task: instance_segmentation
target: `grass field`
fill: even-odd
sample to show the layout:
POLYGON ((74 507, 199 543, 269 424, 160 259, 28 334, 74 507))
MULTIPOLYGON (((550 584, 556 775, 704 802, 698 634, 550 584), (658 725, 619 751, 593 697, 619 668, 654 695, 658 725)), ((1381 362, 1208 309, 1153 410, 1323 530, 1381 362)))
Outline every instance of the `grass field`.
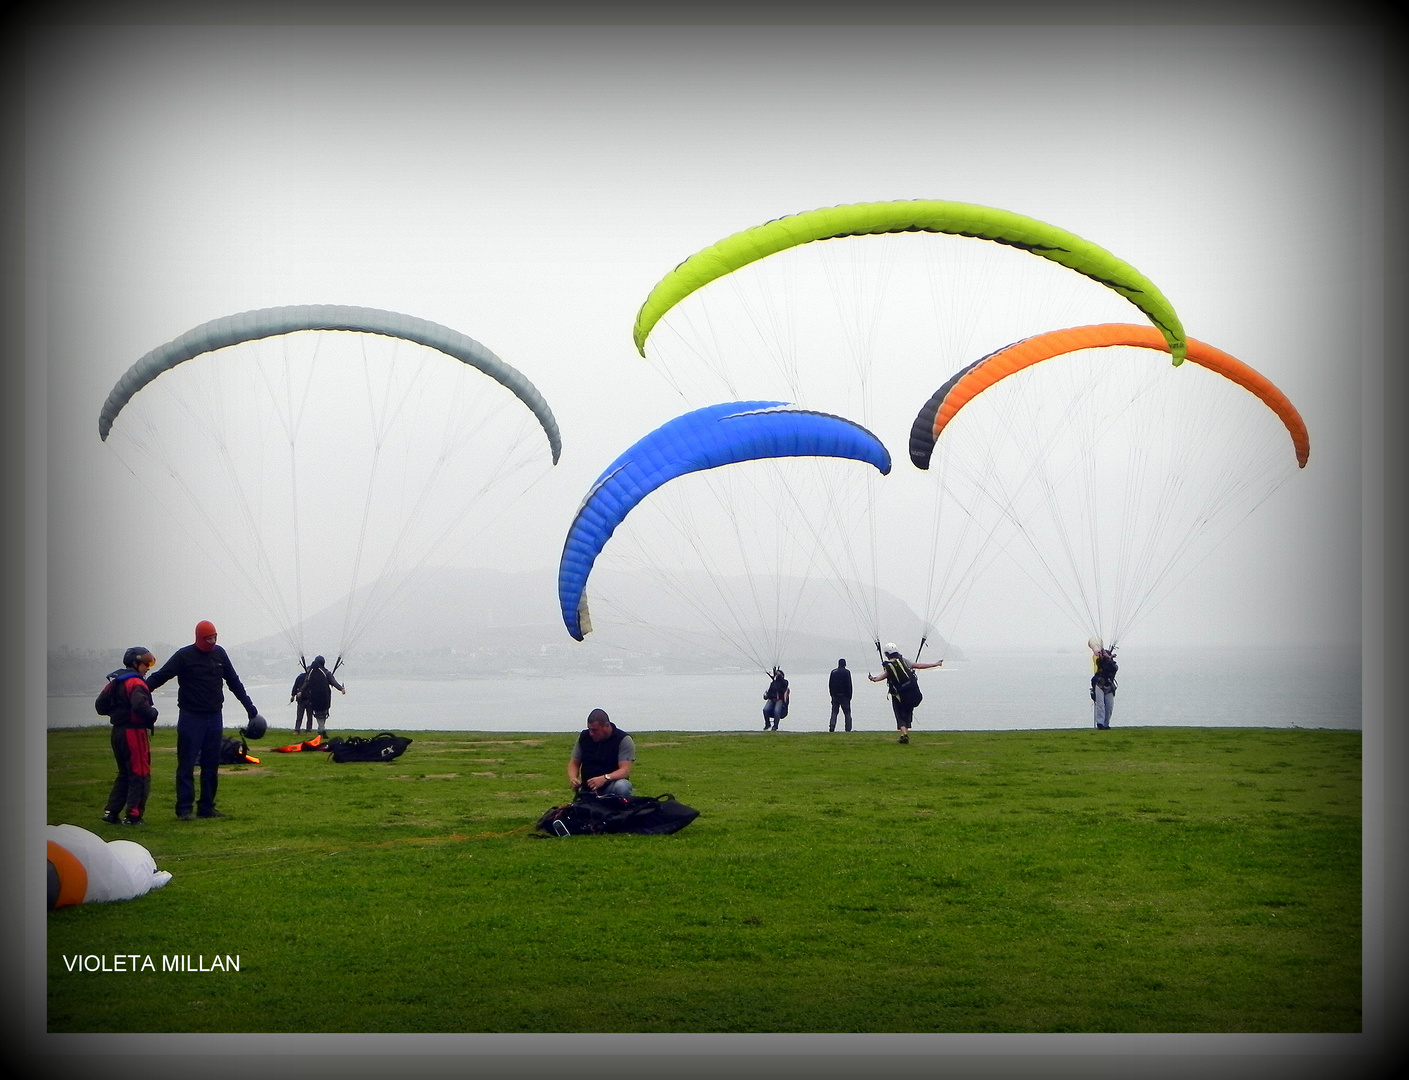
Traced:
POLYGON ((637 793, 674 795, 703 813, 676 836, 533 837, 535 819, 568 796, 563 770, 574 736, 425 732, 392 764, 334 764, 324 754, 268 754, 293 735, 271 731, 259 766, 223 768, 218 805, 230 818, 177 822, 173 814, 174 731, 157 730, 150 826, 134 835, 97 821, 114 772, 105 727, 49 731, 48 819, 143 842, 174 880, 137 901, 63 908, 47 915, 49 1031, 463 1032, 1355 1032, 1361 1029, 1361 733, 1270 729, 1168 729, 916 733, 908 747, 883 734, 642 734, 638 739, 637 793), (157 972, 69 972, 65 956, 152 956, 157 972), (239 957, 239 971, 162 973, 162 956, 178 955, 239 957))

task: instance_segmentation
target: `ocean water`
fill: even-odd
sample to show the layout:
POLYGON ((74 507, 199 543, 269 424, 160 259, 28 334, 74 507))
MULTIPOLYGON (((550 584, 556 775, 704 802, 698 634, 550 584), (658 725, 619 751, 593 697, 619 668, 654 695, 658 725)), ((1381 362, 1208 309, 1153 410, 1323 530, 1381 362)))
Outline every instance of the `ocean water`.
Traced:
MULTIPOLYGON (((359 680, 345 668, 346 696, 335 694, 329 725, 336 730, 467 730, 493 732, 580 731, 591 708, 602 707, 627 731, 761 731, 764 674, 510 676, 451 680, 359 680)), ((1360 658, 1355 652, 1133 648, 1120 652, 1121 667, 1113 721, 1115 727, 1163 726, 1361 728, 1360 658)), ((971 658, 919 674, 926 698, 915 714, 915 731, 1047 729, 1091 727, 1090 658, 1086 651, 972 650, 971 658)), ((781 731, 825 731, 830 710, 826 672, 789 673, 793 703, 781 731)), ((854 730, 889 731, 895 727, 883 685, 865 682, 866 668, 855 660, 854 730)), ((294 707, 286 703, 290 678, 273 683, 247 683, 252 698, 275 730, 293 728, 294 707)), ((48 701, 48 726, 71 727, 104 722, 93 711, 91 697, 55 696, 48 701)), ((156 692, 161 724, 175 724, 175 685, 156 692)), ((243 719, 237 706, 226 719, 243 719)))

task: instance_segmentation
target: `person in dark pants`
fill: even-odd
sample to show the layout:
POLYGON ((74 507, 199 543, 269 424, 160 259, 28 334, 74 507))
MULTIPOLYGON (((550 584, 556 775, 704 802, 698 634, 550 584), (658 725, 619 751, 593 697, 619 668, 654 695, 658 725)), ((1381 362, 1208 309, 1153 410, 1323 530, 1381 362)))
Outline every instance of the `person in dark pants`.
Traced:
POLYGON ((331 704, 331 690, 335 689, 346 695, 346 690, 326 668, 324 656, 320 655, 314 658, 306 673, 306 678, 302 688, 302 695, 311 714, 309 726, 311 732, 313 718, 318 721, 318 735, 326 736, 326 726, 331 704))
POLYGON ((306 669, 296 677, 291 690, 290 703, 297 702, 295 733, 299 732, 306 716, 308 721, 308 730, 311 735, 313 728, 313 717, 308 705, 307 698, 304 691, 308 675, 306 669))
POLYGON ((883 672, 879 675, 867 675, 871 682, 887 681, 897 728, 900 732, 898 743, 909 744, 909 733, 913 723, 914 704, 906 701, 906 688, 915 686, 915 671, 941 667, 943 660, 926 663, 906 661, 894 643, 887 643, 883 651, 883 672))
POLYGON ((629 734, 613 725, 604 709, 593 709, 587 718, 587 728, 580 733, 567 766, 567 776, 574 791, 580 795, 585 792, 597 795, 630 796, 634 791, 629 779, 635 763, 634 742, 629 734))
POLYGON ((831 712, 829 722, 829 732, 835 732, 839 708, 844 714, 846 732, 852 732, 852 723, 851 702, 853 694, 852 676, 845 659, 841 657, 838 661, 838 667, 831 672, 829 679, 829 691, 831 699, 831 712))
POLYGON ((143 812, 150 792, 150 734, 158 715, 144 677, 155 663, 155 656, 144 647, 128 648, 123 658, 124 667, 108 675, 108 681, 95 703, 97 710, 109 717, 111 725, 111 744, 118 772, 102 815, 102 821, 111 825, 144 826, 143 812))
POLYGON ((222 713, 224 698, 222 683, 229 688, 261 730, 265 726, 224 649, 217 644, 217 632, 213 623, 203 620, 196 625, 194 643, 176 651, 163 667, 146 681, 153 691, 173 678, 178 679, 178 699, 176 791, 176 816, 181 820, 191 820, 194 802, 196 817, 225 817, 215 806, 223 723, 222 713), (199 803, 194 800, 194 768, 199 761, 201 772, 199 803))

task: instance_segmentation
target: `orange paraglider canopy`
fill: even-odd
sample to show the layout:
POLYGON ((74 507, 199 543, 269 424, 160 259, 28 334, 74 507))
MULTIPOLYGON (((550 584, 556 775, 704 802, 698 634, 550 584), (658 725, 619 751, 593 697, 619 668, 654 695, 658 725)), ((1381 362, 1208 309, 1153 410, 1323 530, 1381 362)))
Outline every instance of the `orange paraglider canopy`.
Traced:
POLYGON ((50 906, 54 908, 81 904, 87 892, 88 884, 88 875, 83 863, 66 848, 50 840, 46 840, 47 862, 56 870, 59 883, 58 895, 50 906))
MULTIPOLYGON (((1026 338, 986 356, 960 371, 937 391, 916 417, 910 437, 910 460, 920 469, 928 469, 936 439, 962 407, 985 390, 1013 373, 1054 357, 1086 349, 1126 346, 1169 352, 1169 345, 1153 326, 1133 324, 1100 324, 1058 330, 1026 338)), ((1257 396, 1281 419, 1292 439, 1299 467, 1305 467, 1309 458, 1309 438, 1304 421, 1289 399, 1267 378, 1240 360, 1206 343, 1188 337, 1187 359, 1222 375, 1257 396)))

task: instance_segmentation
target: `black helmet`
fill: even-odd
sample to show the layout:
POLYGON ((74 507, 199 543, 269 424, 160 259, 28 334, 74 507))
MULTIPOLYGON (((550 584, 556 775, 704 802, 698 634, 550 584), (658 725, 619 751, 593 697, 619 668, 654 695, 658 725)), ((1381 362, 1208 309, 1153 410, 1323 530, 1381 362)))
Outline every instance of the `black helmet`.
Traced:
POLYGON ((312 662, 311 667, 323 667, 325 664, 325 658, 321 655, 316 655, 312 662))
POLYGON ((267 729, 267 721, 257 712, 248 722, 246 726, 240 729, 240 733, 245 739, 256 740, 263 737, 267 729))
POLYGON ((126 650, 123 657, 123 665, 127 668, 135 668, 136 663, 144 657, 149 658, 151 663, 155 665, 155 657, 146 647, 138 646, 134 646, 126 650))

